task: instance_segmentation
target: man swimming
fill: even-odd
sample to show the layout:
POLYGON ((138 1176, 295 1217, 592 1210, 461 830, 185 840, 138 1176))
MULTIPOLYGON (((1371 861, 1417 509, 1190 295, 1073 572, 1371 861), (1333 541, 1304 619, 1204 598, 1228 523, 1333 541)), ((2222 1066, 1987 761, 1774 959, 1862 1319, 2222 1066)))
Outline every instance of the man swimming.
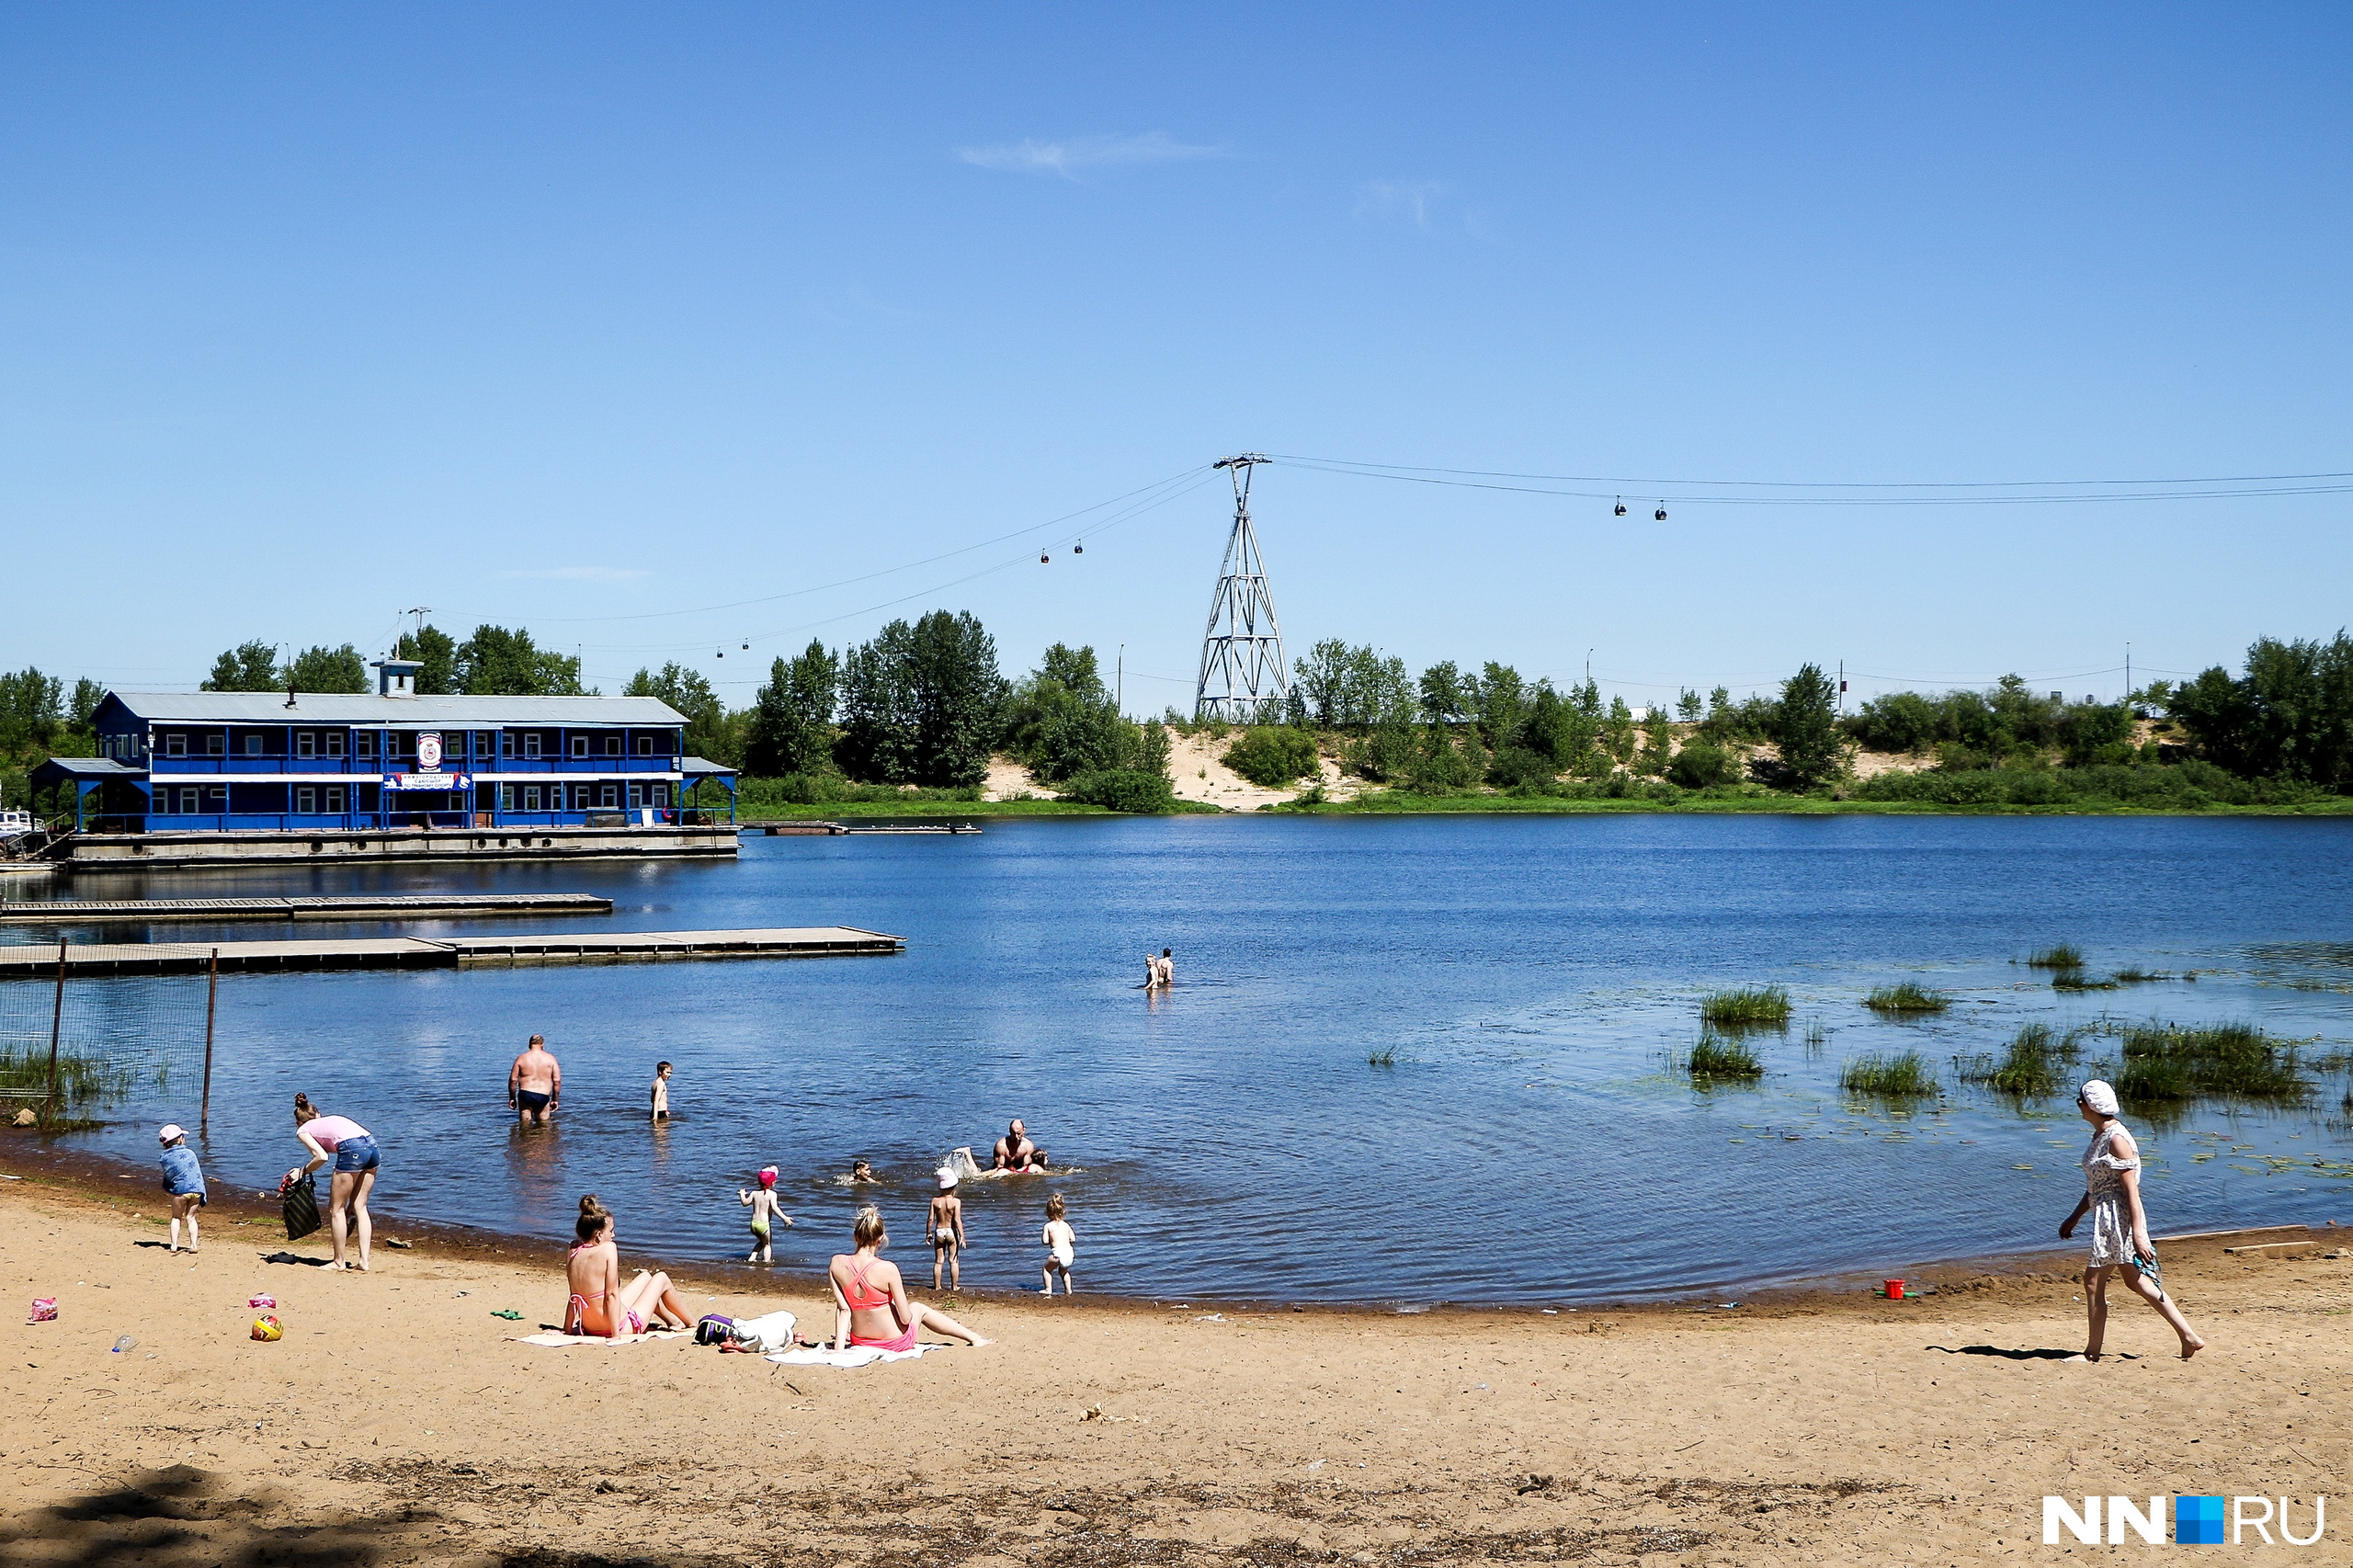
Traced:
POLYGON ((534 1034, 509 1071, 509 1104, 517 1112, 519 1122, 525 1125, 546 1125, 549 1117, 558 1108, 561 1090, 561 1071, 556 1057, 546 1050, 542 1035, 534 1034))
POLYGON ((993 1168, 998 1171, 1012 1172, 1025 1172, 1033 1169, 1038 1153, 1037 1147, 1027 1134, 1023 1121, 1017 1118, 1011 1121, 1007 1135, 995 1142, 994 1153, 993 1168))

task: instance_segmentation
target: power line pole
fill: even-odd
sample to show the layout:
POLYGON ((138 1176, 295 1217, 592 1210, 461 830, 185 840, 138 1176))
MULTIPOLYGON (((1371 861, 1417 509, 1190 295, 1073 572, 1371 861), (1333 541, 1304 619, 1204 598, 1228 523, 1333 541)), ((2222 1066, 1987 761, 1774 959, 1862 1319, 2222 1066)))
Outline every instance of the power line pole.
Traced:
POLYGON ((1197 682, 1195 719, 1211 718, 1230 722, 1253 723, 1282 713, 1290 692, 1279 624, 1247 507, 1252 467, 1269 460, 1261 454, 1243 454, 1220 460, 1214 466, 1230 471, 1235 499, 1234 518, 1205 634, 1197 682))
POLYGON ((1124 658, 1124 644, 1120 644, 1118 661, 1116 668, 1115 704, 1121 717, 1124 718, 1123 675, 1124 658))

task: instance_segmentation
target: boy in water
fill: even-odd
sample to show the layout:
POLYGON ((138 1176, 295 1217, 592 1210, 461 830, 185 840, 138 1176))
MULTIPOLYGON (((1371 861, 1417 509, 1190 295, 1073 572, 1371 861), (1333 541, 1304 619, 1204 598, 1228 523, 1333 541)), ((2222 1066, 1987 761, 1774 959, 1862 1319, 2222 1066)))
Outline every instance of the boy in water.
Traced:
POLYGON ((668 1061, 659 1062, 651 1088, 650 1123, 657 1123, 670 1119, 668 1083, 674 1065, 668 1061))
POLYGON ((852 1170, 847 1179, 851 1184, 855 1185, 870 1183, 880 1180, 875 1175, 869 1161, 864 1159, 854 1160, 852 1170))
POLYGON ((772 1263, 772 1221, 779 1221, 789 1229, 795 1223, 790 1217, 783 1214, 775 1189, 778 1175, 778 1168, 770 1165, 758 1173, 759 1188, 756 1192, 739 1187, 739 1202, 753 1209, 748 1224, 756 1244, 746 1262, 772 1263))
POLYGON ((188 1243, 187 1249, 192 1256, 199 1251, 197 1210, 209 1201, 197 1153, 186 1145, 184 1130, 176 1124, 167 1124, 159 1131, 164 1188, 170 1198, 170 1251, 178 1252, 181 1221, 187 1221, 188 1243))
POLYGON ((1074 1292, 1072 1267, 1074 1261, 1074 1231, 1065 1219, 1065 1204, 1063 1196, 1058 1193, 1050 1197, 1046 1208, 1047 1221, 1041 1233, 1041 1244, 1049 1250, 1050 1257, 1042 1268, 1043 1287, 1040 1293, 1051 1297, 1056 1275, 1061 1277, 1065 1296, 1074 1292))
POLYGON ((957 1192, 958 1177, 954 1170, 944 1168, 938 1175, 939 1192, 931 1202, 926 1225, 926 1236, 934 1250, 934 1291, 941 1288, 942 1264, 946 1265, 949 1286, 951 1290, 961 1287, 961 1251, 968 1244, 962 1226, 961 1199, 957 1192))

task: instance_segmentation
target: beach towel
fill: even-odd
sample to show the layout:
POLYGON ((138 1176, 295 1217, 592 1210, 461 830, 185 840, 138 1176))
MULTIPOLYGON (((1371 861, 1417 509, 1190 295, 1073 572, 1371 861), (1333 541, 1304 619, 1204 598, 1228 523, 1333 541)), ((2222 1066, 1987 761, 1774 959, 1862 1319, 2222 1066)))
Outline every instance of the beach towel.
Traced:
POLYGON ((918 1343, 904 1353, 887 1351, 872 1346, 854 1346, 839 1350, 818 1347, 798 1348, 767 1356, 765 1359, 774 1364, 799 1366, 824 1366, 852 1370, 879 1362, 888 1362, 916 1358, 927 1351, 946 1347, 940 1345, 918 1343))
POLYGON ((564 1347, 579 1346, 626 1346, 655 1340, 665 1340, 688 1336, 688 1330, 655 1330, 612 1339, 602 1335, 579 1335, 552 1331, 519 1337, 517 1342, 541 1346, 564 1347))

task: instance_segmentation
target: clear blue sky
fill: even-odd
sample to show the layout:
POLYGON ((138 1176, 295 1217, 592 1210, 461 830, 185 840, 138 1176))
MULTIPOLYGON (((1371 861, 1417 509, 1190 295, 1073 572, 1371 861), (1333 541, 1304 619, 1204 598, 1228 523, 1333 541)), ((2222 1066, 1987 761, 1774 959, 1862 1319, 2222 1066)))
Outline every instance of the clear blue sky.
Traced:
MULTIPOLYGON (((460 633, 481 619, 528 626, 613 690, 640 665, 679 657, 742 704, 768 656, 936 606, 976 611, 1015 671, 1054 639, 1127 648, 1131 710, 1186 702, 1229 508, 1211 484, 1040 564, 1018 540, 841 588, 823 586, 1004 535, 1243 449, 1552 474, 1875 482, 2245 475, 2351 470, 2353 11, 2342 6, 1197 7, 1176 18, 1123 7, 9 6, 0 10, 0 663, 137 688, 191 685, 219 649, 244 639, 382 646, 407 605, 460 633), (703 615, 635 616, 813 588, 793 598, 703 615)), ((2348 495, 2023 507, 1677 506, 1661 526, 1636 484, 1623 523, 1598 502, 1394 483, 1279 466, 1261 471, 1255 508, 1288 638, 1370 641, 1413 663, 1499 658, 1532 674, 1595 670, 1633 701, 1845 658, 1865 691, 2022 673, 2071 691, 2114 692, 2123 643, 2152 671, 2232 663, 2257 632, 2325 636, 2353 617, 2348 495)))

